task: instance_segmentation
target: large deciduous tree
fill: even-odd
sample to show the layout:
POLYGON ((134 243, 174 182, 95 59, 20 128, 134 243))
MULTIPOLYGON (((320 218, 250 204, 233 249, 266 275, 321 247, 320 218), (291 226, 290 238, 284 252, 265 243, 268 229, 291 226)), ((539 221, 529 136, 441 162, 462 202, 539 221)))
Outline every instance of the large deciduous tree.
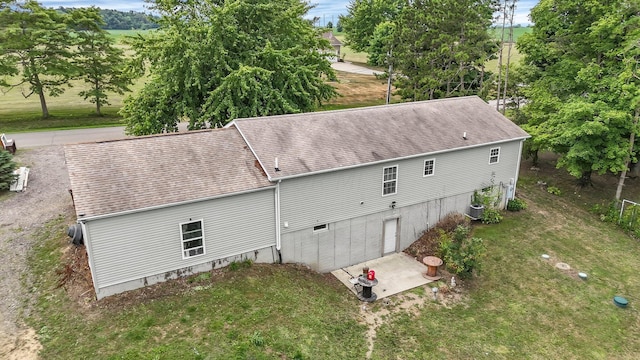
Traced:
POLYGON ((395 85, 403 99, 418 100, 477 94, 483 86, 485 76, 484 67, 485 61, 494 56, 497 50, 497 43, 488 32, 496 5, 493 0, 414 0, 404 7, 397 21, 396 37, 394 51, 394 60, 397 71, 403 75, 397 78, 395 85))
POLYGON ((176 131, 178 122, 184 119, 189 121, 191 129, 221 126, 235 118, 312 111, 319 104, 335 96, 335 89, 325 82, 326 78, 336 77, 322 49, 329 48, 328 41, 321 39, 318 32, 303 17, 310 8, 302 0, 239 0, 229 1, 207 0, 157 0, 154 9, 160 16, 160 30, 156 33, 139 37, 131 43, 136 51, 138 64, 150 64, 150 79, 138 95, 126 99, 121 112, 125 118, 128 134, 143 134, 176 131))
MULTIPOLYGON (((8 87, 9 85, 8 77, 17 75, 19 72, 17 65, 17 59, 14 54, 9 53, 9 49, 6 44, 7 44, 9 40, 8 38, 9 34, 0 27, 0 87, 8 87)), ((16 3, 12 0, 0 0, 0 24, 8 24, 12 20, 13 16, 10 6, 16 3)))
POLYGON ((627 0, 542 0, 532 9, 531 17, 535 25, 532 32, 523 36, 518 42, 519 49, 523 53, 528 85, 526 90, 527 106, 523 109, 528 120, 525 127, 533 136, 534 150, 549 149, 561 155, 557 166, 565 168, 584 185, 591 183, 591 173, 624 172, 635 153, 629 142, 630 135, 635 133, 634 115, 637 109, 636 99, 638 79, 629 68, 634 58, 633 43, 638 41, 640 8, 637 1, 627 0))
POLYGON ((116 93, 121 95, 129 91, 129 87, 132 83, 132 78, 126 70, 123 50, 114 46, 115 40, 102 28, 105 24, 100 14, 100 10, 94 7, 68 10, 69 22, 76 51, 73 58, 73 63, 77 68, 79 78, 83 79, 88 88, 78 94, 96 105, 96 114, 101 115, 101 107, 108 104, 108 92, 116 93))
POLYGON ((405 0, 351 0, 347 6, 348 14, 345 16, 340 16, 340 24, 344 28, 346 42, 353 50, 364 52, 369 52, 369 47, 371 42, 374 38, 374 34, 377 26, 382 23, 388 21, 394 21, 405 3, 405 0))
POLYGON ((71 61, 72 53, 70 49, 72 39, 69 34, 66 22, 66 15, 51 9, 44 8, 35 1, 28 1, 24 3, 10 3, 0 8, 2 24, 0 28, 0 70, 6 75, 15 75, 19 69, 19 75, 17 81, 5 81, 0 84, 11 88, 27 86, 23 91, 23 96, 28 97, 34 94, 38 95, 41 106, 43 118, 47 118, 49 114, 45 95, 57 96, 63 93, 69 84, 69 80, 77 71, 71 61))

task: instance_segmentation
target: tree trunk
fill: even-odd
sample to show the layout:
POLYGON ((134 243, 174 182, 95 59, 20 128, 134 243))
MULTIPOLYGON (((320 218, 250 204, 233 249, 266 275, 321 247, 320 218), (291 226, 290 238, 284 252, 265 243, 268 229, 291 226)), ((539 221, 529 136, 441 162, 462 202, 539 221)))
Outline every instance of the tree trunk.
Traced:
POLYGON ((537 167, 539 166, 539 151, 537 150, 533 150, 529 152, 532 160, 532 166, 537 167))
POLYGON ((33 59, 30 59, 29 62, 32 73, 31 85, 33 86, 34 91, 38 94, 41 106, 42 114, 42 118, 45 119, 49 117, 49 114, 44 93, 43 86, 36 71, 36 67, 33 59))
POLYGON ((581 187, 585 187, 588 185, 592 185, 591 177, 592 171, 593 170, 588 170, 583 172, 579 180, 578 179, 578 183, 581 187))
POLYGON ((617 187, 615 197, 616 201, 620 202, 621 194, 622 190, 631 159, 631 157, 633 150, 635 138, 635 128, 637 124, 640 117, 640 108, 635 111, 634 121, 629 140, 629 150, 626 156, 625 161, 625 166, 623 170, 620 175, 619 181, 617 187))
POLYGON ((96 92, 96 112, 98 116, 102 116, 101 111, 101 100, 99 94, 99 81, 96 79, 94 82, 94 89, 96 92))
POLYGON ((47 106, 45 97, 43 92, 41 88, 38 94, 40 101, 42 112, 42 118, 45 119, 49 118, 49 114, 47 106))

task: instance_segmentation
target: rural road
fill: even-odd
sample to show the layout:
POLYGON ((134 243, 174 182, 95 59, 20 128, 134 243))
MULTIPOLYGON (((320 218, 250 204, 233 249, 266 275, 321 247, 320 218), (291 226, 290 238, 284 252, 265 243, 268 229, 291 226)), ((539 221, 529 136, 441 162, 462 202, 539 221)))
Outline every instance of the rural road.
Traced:
MULTIPOLYGON (((18 133, 14 134, 8 133, 7 137, 14 140, 18 149, 23 148, 29 148, 56 145, 61 145, 86 142, 90 142, 114 140, 126 138, 131 136, 126 135, 124 131, 124 127, 108 127, 106 128, 94 128, 67 130, 46 131, 40 132, 18 133)), ((186 131, 187 123, 180 123, 178 127, 180 131, 186 131)))
POLYGON ((383 74, 383 72, 377 71, 361 66, 348 62, 335 62, 330 65, 335 70, 352 73, 366 75, 370 75, 383 74))
MULTIPOLYGON (((130 137, 125 134, 124 127, 108 127, 106 128, 98 128, 67 130, 47 131, 40 132, 20 133, 13 134, 7 133, 7 137, 14 140, 18 148, 29 148, 56 145, 61 145, 77 143, 115 140, 130 137)), ((336 62, 331 64, 335 70, 365 75, 370 75, 381 74, 381 72, 347 62, 336 62)), ((187 123, 179 123, 179 131, 186 131, 187 123)))

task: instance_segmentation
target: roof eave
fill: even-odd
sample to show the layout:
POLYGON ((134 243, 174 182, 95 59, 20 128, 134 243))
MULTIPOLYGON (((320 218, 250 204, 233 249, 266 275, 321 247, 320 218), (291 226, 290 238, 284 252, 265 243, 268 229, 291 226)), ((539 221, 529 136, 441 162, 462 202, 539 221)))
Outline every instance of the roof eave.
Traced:
POLYGON ((135 209, 121 211, 117 212, 88 216, 82 216, 82 214, 77 214, 77 221, 82 222, 90 221, 138 213, 172 207, 191 204, 200 202, 213 200, 233 196, 251 193, 266 190, 273 189, 277 186, 274 183, 266 186, 248 189, 243 191, 222 194, 201 198, 177 202, 158 205, 135 209))
POLYGON ((435 155, 450 152, 471 149, 486 146, 518 141, 524 141, 532 136, 528 135, 510 139, 491 142, 462 147, 453 148, 430 152, 405 156, 397 158, 391 158, 372 162, 357 164, 341 167, 326 169, 280 177, 272 177, 266 170, 265 172, 270 181, 274 182, 284 180, 307 176, 321 174, 350 169, 380 164, 395 161, 400 161, 419 157, 435 155))

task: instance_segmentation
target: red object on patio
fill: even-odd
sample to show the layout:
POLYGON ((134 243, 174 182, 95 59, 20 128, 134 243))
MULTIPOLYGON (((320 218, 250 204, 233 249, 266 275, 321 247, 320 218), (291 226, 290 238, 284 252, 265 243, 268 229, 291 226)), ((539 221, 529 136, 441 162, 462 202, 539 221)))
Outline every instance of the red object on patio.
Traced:
POLYGON ((375 280, 375 271, 373 270, 369 270, 367 275, 367 279, 371 281, 371 280, 375 280))
POLYGON ((431 278, 440 278, 437 274, 437 268, 443 264, 443 262, 440 258, 433 256, 427 256, 423 258, 423 262, 426 266, 427 264, 428 271, 427 269, 426 277, 431 278))

